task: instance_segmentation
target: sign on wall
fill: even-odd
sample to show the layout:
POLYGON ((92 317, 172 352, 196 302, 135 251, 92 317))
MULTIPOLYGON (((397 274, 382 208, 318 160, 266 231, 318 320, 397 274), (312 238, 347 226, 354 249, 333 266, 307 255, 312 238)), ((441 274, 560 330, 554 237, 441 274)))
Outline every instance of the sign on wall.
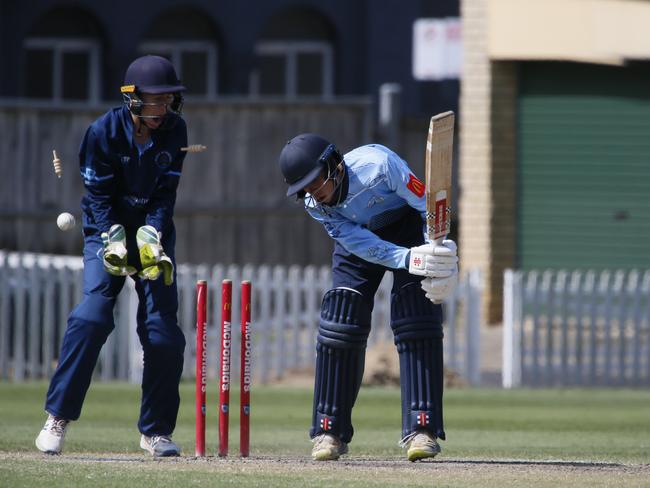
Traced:
POLYGON ((460 78, 462 58, 461 31, 461 23, 459 18, 447 18, 443 19, 425 18, 415 20, 413 27, 413 77, 419 81, 434 81, 446 79, 455 79, 460 78))

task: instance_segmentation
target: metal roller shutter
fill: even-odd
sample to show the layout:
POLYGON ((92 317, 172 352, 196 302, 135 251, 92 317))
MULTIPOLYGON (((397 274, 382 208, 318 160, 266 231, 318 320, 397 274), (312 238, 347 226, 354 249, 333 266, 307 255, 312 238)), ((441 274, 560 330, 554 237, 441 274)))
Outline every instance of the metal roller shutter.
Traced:
POLYGON ((612 67, 566 63, 522 63, 520 72, 518 174, 519 183, 517 228, 518 264, 521 269, 546 268, 649 268, 650 261, 650 66, 612 67))

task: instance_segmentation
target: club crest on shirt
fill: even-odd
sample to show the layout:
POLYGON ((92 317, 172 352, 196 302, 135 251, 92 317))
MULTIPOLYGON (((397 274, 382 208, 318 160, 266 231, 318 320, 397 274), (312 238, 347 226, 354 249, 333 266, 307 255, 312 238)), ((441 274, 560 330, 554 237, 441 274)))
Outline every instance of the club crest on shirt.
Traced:
POLYGON ((155 164, 159 167, 163 169, 168 167, 170 166, 172 162, 172 158, 171 154, 167 151, 161 151, 155 156, 154 160, 155 164))
POLYGON ((123 165, 127 165, 128 164, 130 160, 130 156, 122 156, 121 155, 120 160, 123 165))
POLYGON ((413 194, 420 198, 424 195, 425 190, 425 186, 418 178, 411 174, 409 178, 409 181, 406 186, 413 194))

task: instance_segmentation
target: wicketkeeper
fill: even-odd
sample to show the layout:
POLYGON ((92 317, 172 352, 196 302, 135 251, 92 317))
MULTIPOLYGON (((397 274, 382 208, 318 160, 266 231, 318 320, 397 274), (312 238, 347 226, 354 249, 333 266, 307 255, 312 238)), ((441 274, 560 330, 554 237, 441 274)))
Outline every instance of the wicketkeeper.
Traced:
POLYGON ((335 460, 347 452, 353 433, 351 414, 362 380, 366 347, 375 294, 386 270, 393 272, 391 296, 391 325, 400 360, 402 415, 402 434, 400 445, 406 448, 409 461, 433 457, 441 451, 437 439, 445 439, 442 410, 443 385, 442 312, 440 303, 452 293, 457 283, 457 244, 447 239, 439 246, 426 242, 424 186, 399 156, 384 146, 373 144, 359 147, 342 156, 334 145, 316 134, 301 134, 289 140, 278 161, 288 187, 287 195, 303 200, 306 211, 323 226, 335 242, 332 260, 333 284, 323 297, 316 348, 317 352, 312 422, 310 433, 313 443, 312 457, 316 460, 335 460))
POLYGON ((170 439, 175 427, 179 405, 179 383, 182 371, 185 338, 177 323, 178 302, 174 266, 175 230, 172 218, 185 153, 180 148, 187 145, 186 125, 181 116, 184 90, 171 63, 162 57, 145 56, 135 60, 127 69, 121 90, 125 104, 102 115, 87 130, 80 149, 80 167, 86 191, 82 201, 84 248, 83 299, 70 314, 59 357, 58 365, 50 384, 45 405, 48 418, 36 441, 38 449, 47 453, 60 454, 69 422, 78 419, 101 348, 114 327, 113 312, 116 299, 128 275, 134 280, 139 301, 137 313, 137 331, 144 353, 141 408, 138 428, 141 434, 140 446, 155 456, 179 456, 179 447, 170 439))

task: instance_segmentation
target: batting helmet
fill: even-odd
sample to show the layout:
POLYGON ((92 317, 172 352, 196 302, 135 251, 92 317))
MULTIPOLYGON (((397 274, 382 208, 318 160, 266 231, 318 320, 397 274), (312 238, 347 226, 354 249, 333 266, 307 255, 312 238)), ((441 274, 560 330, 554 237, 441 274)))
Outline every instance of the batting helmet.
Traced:
POLYGON ((315 180, 326 168, 331 172, 344 160, 335 145, 318 135, 309 133, 297 135, 287 142, 280 155, 279 160, 280 169, 288 186, 287 196, 292 196, 301 193, 303 188, 315 180))

